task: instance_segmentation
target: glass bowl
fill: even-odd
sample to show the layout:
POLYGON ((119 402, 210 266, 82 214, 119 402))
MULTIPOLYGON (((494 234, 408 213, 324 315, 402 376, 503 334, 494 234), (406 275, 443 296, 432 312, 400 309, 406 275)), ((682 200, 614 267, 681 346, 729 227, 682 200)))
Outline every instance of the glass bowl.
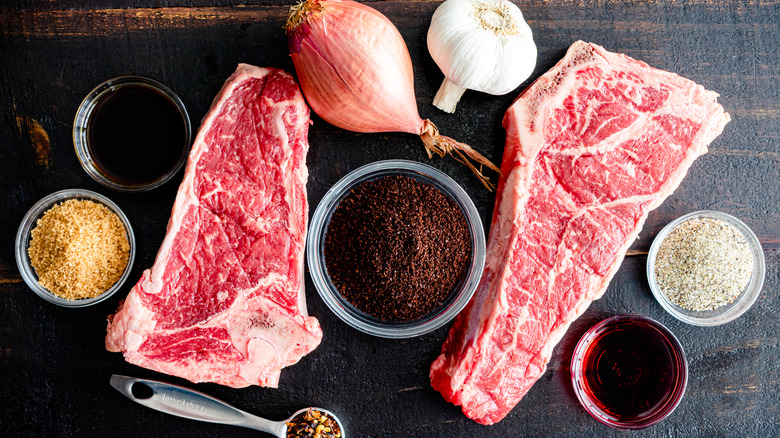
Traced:
POLYGON ((352 327, 365 333, 384 338, 408 338, 423 335, 441 327, 453 319, 465 306, 473 295, 480 280, 485 260, 485 236, 479 215, 472 201, 461 187, 446 174, 430 166, 416 162, 401 160, 388 160, 369 164, 359 168, 339 180, 325 195, 314 212, 307 241, 307 262, 314 285, 324 302, 339 318, 352 327), (403 322, 386 321, 370 316, 356 308, 344 299, 331 281, 325 266, 324 253, 325 234, 329 225, 331 216, 343 198, 354 188, 367 181, 391 175, 400 175, 412 178, 434 186, 457 204, 465 216, 471 239, 471 259, 465 277, 442 305, 437 309, 419 319, 403 322))
POLYGON ((735 319, 747 311, 753 304, 760 293, 764 280, 766 267, 763 251, 759 240, 749 227, 733 216, 717 211, 704 210, 686 214, 676 219, 663 228, 655 238, 650 248, 647 261, 647 275, 650 288, 655 298, 665 310, 680 321, 697 326, 714 326, 726 323, 735 319), (655 274, 655 265, 657 254, 661 244, 674 228, 687 221, 704 218, 722 221, 730 225, 740 232, 745 239, 753 256, 753 271, 749 282, 745 289, 730 303, 712 310, 696 311, 683 308, 672 302, 661 290, 656 281, 655 274))
POLYGON ((601 321, 586 331, 575 347, 570 366, 572 383, 576 396, 588 413, 601 423, 620 429, 642 429, 658 423, 672 413, 681 401, 687 386, 688 370, 686 357, 679 341, 669 330, 657 321, 638 315, 618 315, 601 321))
MULTIPOLYGON (((190 151, 192 131, 190 119, 186 109, 183 103, 176 93, 161 83, 149 78, 138 76, 120 76, 108 80, 95 87, 82 101, 75 116, 73 128, 73 140, 76 153, 81 165, 88 175, 104 186, 114 190, 125 192, 139 192, 151 190, 162 185, 171 179, 185 164, 190 151), (96 107, 104 99, 110 96, 118 90, 130 86, 139 86, 151 89, 159 93, 173 103, 182 118, 184 125, 184 143, 181 155, 172 168, 158 178, 147 182, 135 184, 129 184, 114 180, 103 172, 95 161, 89 145, 89 121, 96 107)), ((150 156, 150 160, 155 158, 150 156)))
POLYGON ((80 189, 69 189, 53 193, 38 201, 25 215, 16 234, 15 247, 15 255, 17 266, 24 281, 30 289, 42 298, 52 303, 65 307, 85 307, 96 304, 107 299, 120 289, 130 275, 136 252, 136 245, 133 230, 127 217, 116 204, 106 197, 91 191, 80 189), (96 297, 83 299, 68 299, 57 296, 39 284, 37 275, 31 264, 28 253, 31 237, 31 232, 38 220, 51 208, 58 204, 71 199, 88 200, 104 205, 118 217, 126 230, 129 247, 128 262, 122 275, 112 287, 96 297))

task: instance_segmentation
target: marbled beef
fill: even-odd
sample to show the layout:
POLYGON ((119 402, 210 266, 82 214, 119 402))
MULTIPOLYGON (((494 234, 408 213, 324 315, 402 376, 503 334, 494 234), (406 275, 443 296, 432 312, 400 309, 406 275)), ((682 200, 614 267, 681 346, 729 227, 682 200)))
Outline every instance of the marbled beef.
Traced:
POLYGON ((716 101, 718 94, 677 75, 649 67, 644 63, 581 41, 571 46, 563 60, 523 92, 503 118, 507 137, 483 277, 473 300, 456 320, 430 374, 433 387, 477 422, 491 425, 506 416, 545 371, 553 349, 572 322, 603 294, 650 211, 658 206, 679 185, 693 161, 707 150, 707 145, 719 135, 730 118, 716 101))
POLYGON ((152 268, 145 271, 108 327, 106 346, 110 351, 122 351, 127 362, 197 382, 207 381, 235 387, 251 385, 277 386, 281 368, 295 363, 319 344, 322 333, 316 318, 307 316, 304 291, 303 262, 308 213, 306 193, 309 111, 294 79, 282 70, 260 68, 242 64, 223 86, 199 128, 173 208, 166 235, 152 268))

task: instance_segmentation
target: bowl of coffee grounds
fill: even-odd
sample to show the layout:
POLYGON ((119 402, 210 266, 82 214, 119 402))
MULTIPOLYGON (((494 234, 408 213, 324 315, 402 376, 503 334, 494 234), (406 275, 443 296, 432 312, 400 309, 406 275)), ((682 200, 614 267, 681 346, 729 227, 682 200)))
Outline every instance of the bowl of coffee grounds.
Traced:
POLYGON ((404 160, 388 160, 366 165, 345 176, 326 193, 313 215, 307 245, 307 260, 312 279, 318 292, 328 307, 350 326, 371 335, 389 338, 408 338, 431 332, 451 321, 465 306, 475 291, 483 270, 485 257, 485 238, 481 221, 472 201, 459 185, 447 175, 428 165, 404 160))
POLYGON ((35 204, 24 217, 16 235, 15 256, 18 268, 25 283, 38 295, 49 302, 66 307, 85 307, 103 301, 120 289, 130 274, 136 250, 133 231, 128 219, 116 204, 104 196, 91 191, 79 189, 57 191, 45 197, 35 204))

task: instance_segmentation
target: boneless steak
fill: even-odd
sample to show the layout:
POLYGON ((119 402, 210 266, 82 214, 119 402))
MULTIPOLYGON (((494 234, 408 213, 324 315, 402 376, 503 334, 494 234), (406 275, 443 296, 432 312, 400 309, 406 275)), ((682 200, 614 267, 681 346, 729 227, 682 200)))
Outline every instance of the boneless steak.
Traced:
POLYGON ((190 154, 183 180, 178 191, 164 240, 152 268, 145 271, 109 324, 105 347, 111 351, 121 351, 130 363, 197 382, 207 381, 235 387, 251 385, 277 386, 281 368, 293 364, 320 344, 322 332, 316 319, 307 315, 304 291, 303 260, 308 213, 306 193, 309 111, 294 79, 284 71, 241 64, 223 86, 202 123, 190 154))
POLYGON ((507 136, 496 203, 489 238, 486 266, 474 299, 456 320, 430 373, 432 384, 448 401, 461 406, 464 414, 482 424, 492 424, 504 418, 544 372, 553 349, 573 320, 603 294, 648 214, 675 190, 696 158, 707 151, 707 145, 719 135, 730 118, 716 101, 718 94, 677 75, 649 67, 644 63, 581 41, 572 45, 563 59, 525 91, 508 110, 503 121, 507 136))

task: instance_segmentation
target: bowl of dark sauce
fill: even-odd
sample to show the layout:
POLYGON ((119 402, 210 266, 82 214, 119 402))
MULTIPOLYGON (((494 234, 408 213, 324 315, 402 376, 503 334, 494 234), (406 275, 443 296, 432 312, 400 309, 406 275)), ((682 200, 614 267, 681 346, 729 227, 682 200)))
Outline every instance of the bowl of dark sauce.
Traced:
POLYGON ((666 327, 654 320, 636 315, 619 315, 602 321, 589 329, 582 337, 575 348, 571 363, 571 377, 575 393, 585 410, 599 421, 607 425, 622 429, 641 429, 657 423, 672 413, 681 401, 687 385, 688 374, 686 357, 679 341, 666 327))
POLYGON ((137 192, 150 190, 160 186, 172 178, 185 165, 189 151, 191 136, 191 123, 186 109, 180 98, 169 88, 153 79, 137 76, 122 76, 105 81, 90 92, 78 108, 74 122, 73 137, 75 150, 84 170, 97 182, 111 189, 127 192, 137 192))

